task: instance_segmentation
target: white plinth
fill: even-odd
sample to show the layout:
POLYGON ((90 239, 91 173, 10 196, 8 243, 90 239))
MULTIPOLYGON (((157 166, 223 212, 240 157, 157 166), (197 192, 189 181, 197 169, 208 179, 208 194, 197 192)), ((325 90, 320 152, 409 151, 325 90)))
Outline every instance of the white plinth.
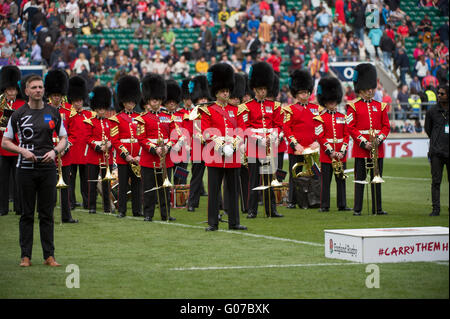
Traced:
POLYGON ((330 258, 347 260, 356 262, 367 263, 407 262, 420 261, 449 261, 449 227, 409 227, 407 228, 384 228, 324 230, 325 236, 325 257, 330 258))

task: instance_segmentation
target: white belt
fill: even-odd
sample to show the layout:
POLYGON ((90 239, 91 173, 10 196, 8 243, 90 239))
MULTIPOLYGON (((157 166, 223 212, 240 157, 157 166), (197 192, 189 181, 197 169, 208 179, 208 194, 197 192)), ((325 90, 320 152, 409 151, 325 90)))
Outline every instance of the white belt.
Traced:
MULTIPOLYGON (((148 139, 149 142, 156 144, 160 142, 160 140, 158 139, 148 139)), ((163 142, 166 143, 170 140, 168 139, 163 139, 163 142)))
POLYGON ((103 145, 103 141, 93 141, 94 144, 98 146, 102 146, 103 145))
POLYGON ((345 140, 343 139, 327 139, 327 142, 332 143, 341 143, 345 140))
MULTIPOLYGON (((361 129, 360 134, 369 134, 370 132, 370 130, 362 130, 361 129)), ((381 131, 379 130, 371 130, 373 131, 377 134, 381 131)))
POLYGON ((123 143, 131 143, 129 144, 133 143, 137 143, 138 141, 137 139, 133 138, 129 139, 120 139, 120 142, 123 143))
POLYGON ((273 128, 257 128, 259 129, 254 128, 250 130, 255 133, 271 133, 273 130, 273 128))

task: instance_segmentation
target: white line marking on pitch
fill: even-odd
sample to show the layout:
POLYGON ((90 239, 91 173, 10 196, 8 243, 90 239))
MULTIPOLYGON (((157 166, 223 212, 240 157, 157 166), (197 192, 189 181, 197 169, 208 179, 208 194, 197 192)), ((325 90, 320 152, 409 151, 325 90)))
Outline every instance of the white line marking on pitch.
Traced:
POLYGON ((365 265, 361 263, 350 262, 348 263, 327 263, 305 264, 299 264, 277 265, 262 265, 250 266, 252 265, 246 266, 220 266, 214 267, 216 266, 206 267, 185 267, 173 268, 169 270, 184 271, 193 271, 202 270, 200 271, 209 270, 221 270, 244 269, 251 269, 274 268, 278 268, 301 267, 306 267, 329 266, 336 266, 359 265, 365 265))

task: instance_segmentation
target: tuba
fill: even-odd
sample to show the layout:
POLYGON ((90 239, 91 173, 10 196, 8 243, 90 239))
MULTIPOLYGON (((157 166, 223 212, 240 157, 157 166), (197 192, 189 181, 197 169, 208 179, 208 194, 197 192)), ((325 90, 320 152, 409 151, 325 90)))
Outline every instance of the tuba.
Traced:
POLYGON ((297 155, 303 155, 304 157, 304 161, 295 163, 291 169, 292 171, 292 175, 296 177, 310 177, 315 175, 313 171, 312 170, 313 165, 317 162, 319 161, 319 149, 315 150, 314 150, 310 148, 306 148, 302 153, 297 155), (305 170, 301 172, 297 173, 297 168, 300 166, 304 166, 305 170))

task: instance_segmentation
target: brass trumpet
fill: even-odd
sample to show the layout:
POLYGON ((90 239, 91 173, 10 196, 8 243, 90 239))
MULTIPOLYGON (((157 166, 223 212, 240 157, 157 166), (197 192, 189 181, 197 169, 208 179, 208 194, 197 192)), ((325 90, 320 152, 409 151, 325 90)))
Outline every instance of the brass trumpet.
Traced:
MULTIPOLYGON (((62 171, 62 162, 61 155, 62 154, 58 153, 57 158, 57 163, 58 177, 58 181, 56 185, 56 188, 59 189, 67 188, 68 186, 64 181, 62 171)), ((57 138, 57 143, 59 143, 59 138, 57 138)))
POLYGON ((371 159, 372 161, 371 165, 372 164, 370 168, 373 168, 374 177, 371 182, 373 184, 383 183, 384 181, 381 177, 379 173, 378 160, 378 151, 379 143, 377 139, 375 131, 371 129, 372 130, 369 130, 370 143, 372 144, 372 148, 370 152, 371 159))
MULTIPOLYGON (((104 137, 103 141, 103 145, 105 146, 104 154, 105 164, 104 162, 104 167, 106 167, 106 171, 105 176, 102 180, 103 181, 109 181, 117 179, 111 174, 109 164, 109 150, 107 144, 108 140, 104 137)), ((102 168, 101 162, 100 165, 100 172, 102 168)))

